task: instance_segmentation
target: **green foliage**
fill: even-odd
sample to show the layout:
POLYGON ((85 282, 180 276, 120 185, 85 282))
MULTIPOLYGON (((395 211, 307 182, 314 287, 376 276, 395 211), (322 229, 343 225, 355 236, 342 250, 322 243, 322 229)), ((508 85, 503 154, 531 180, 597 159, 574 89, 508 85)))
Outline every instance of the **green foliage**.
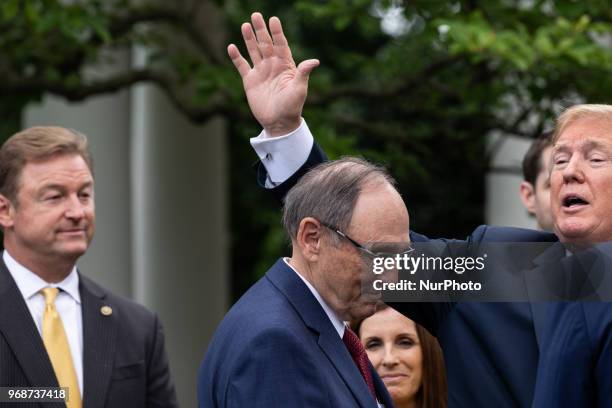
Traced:
POLYGON ((3 54, 3 59, 18 67, 42 71, 46 69, 48 76, 60 75, 64 72, 58 68, 66 65, 73 58, 77 57, 94 61, 99 50, 96 46, 110 41, 107 23, 101 4, 94 2, 75 2, 67 3, 54 0, 5 0, 0 8, 0 25, 4 28, 3 35, 0 39, 0 49, 3 54))
POLYGON ((581 67, 597 66, 610 69, 612 62, 612 53, 605 52, 605 48, 593 41, 593 36, 598 33, 609 33, 612 29, 612 25, 608 23, 592 23, 589 15, 583 15, 575 21, 570 21, 563 17, 557 17, 549 25, 537 27, 531 33, 523 23, 517 22, 512 28, 497 28, 486 20, 480 11, 476 11, 460 20, 441 19, 438 24, 448 26, 449 51, 453 54, 462 54, 469 55, 474 63, 494 60, 509 65, 508 69, 515 69, 520 71, 537 70, 539 63, 561 63, 568 60, 574 68, 581 67))
MULTIPOLYGON (((347 154, 359 154, 390 167, 408 204, 413 228, 425 234, 462 237, 483 220, 484 175, 490 166, 486 138, 491 132, 533 137, 551 124, 561 107, 580 101, 609 103, 612 92, 612 8, 603 0, 458 1, 338 0, 323 1, 217 0, 229 41, 242 46, 239 27, 256 10, 280 17, 297 61, 319 57, 322 65, 312 73, 308 101, 304 113, 314 134, 332 158, 347 154)), ((232 252, 236 294, 240 293, 278 256, 289 252, 280 227, 279 207, 253 183, 254 174, 244 164, 256 160, 247 141, 260 130, 248 112, 239 77, 228 59, 218 58, 194 39, 190 13, 176 13, 170 2, 147 3, 124 0, 3 0, 0 4, 0 74, 0 93, 5 94, 0 110, 15 119, 25 103, 50 92, 76 100, 107 90, 84 93, 90 84, 83 68, 96 63, 111 62, 108 51, 145 45, 150 55, 144 69, 162 73, 172 81, 161 83, 167 92, 189 91, 183 101, 195 109, 185 109, 195 121, 208 120, 197 108, 206 108, 230 119, 231 141, 232 252), (157 16, 126 21, 154 10, 157 16), (163 18, 158 15, 165 10, 171 13, 163 18)), ((205 38, 207 27, 198 27, 205 38)))

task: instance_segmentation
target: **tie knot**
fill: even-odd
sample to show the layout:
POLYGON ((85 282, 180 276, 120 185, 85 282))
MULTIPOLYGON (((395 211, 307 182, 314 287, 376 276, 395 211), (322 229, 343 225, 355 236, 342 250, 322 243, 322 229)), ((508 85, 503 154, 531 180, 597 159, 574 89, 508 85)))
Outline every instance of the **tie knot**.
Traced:
POLYGON ((42 293, 45 298, 45 304, 50 305, 54 304, 56 298, 59 292, 59 288, 48 287, 41 290, 42 293))

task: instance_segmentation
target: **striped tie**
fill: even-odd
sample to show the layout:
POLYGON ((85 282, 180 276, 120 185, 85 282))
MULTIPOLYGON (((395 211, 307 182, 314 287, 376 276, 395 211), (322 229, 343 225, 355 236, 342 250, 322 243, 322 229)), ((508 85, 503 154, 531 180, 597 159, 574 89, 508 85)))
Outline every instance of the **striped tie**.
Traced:
POLYGON ((373 378, 371 372, 368 358, 364 348, 361 343, 360 339, 358 337, 349 327, 345 327, 343 338, 344 343, 352 357, 367 385, 370 392, 376 401, 376 395, 373 378))

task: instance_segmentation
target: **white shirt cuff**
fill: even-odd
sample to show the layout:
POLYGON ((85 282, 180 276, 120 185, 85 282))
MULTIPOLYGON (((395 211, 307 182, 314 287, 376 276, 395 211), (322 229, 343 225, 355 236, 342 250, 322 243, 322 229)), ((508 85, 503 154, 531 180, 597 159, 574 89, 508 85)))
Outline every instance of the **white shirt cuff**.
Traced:
POLYGON ((301 119, 300 126, 291 133, 277 137, 270 137, 264 129, 257 137, 250 139, 251 144, 268 173, 265 185, 269 188, 275 187, 290 178, 305 163, 309 156, 314 142, 314 139, 304 119, 301 119))

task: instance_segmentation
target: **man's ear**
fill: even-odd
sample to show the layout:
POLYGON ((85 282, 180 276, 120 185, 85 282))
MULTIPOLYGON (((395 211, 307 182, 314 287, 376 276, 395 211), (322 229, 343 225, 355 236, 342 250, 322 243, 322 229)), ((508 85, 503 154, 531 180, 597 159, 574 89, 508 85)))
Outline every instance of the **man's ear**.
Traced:
POLYGON ((296 238, 297 244, 304 258, 310 262, 316 262, 320 254, 322 233, 322 229, 323 227, 319 221, 311 217, 306 217, 300 222, 296 238))
POLYGON ((1 194, 0 195, 0 225, 6 232, 6 229, 12 227, 14 222, 13 220, 14 212, 14 207, 12 203, 8 198, 1 194))
POLYGON ((520 186, 519 191, 521 200, 524 206, 531 215, 535 215, 535 195, 534 186, 530 183, 526 181, 523 181, 520 186))

